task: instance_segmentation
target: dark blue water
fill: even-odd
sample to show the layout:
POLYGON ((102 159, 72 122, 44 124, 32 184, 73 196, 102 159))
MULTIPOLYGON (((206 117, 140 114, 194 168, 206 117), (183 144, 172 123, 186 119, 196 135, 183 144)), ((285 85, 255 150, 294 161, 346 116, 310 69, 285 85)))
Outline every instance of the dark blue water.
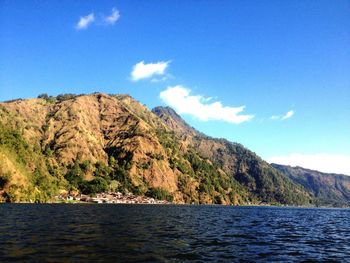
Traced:
POLYGON ((23 262, 89 262, 93 261, 110 262, 181 262, 192 261, 196 262, 275 261, 301 261, 305 260, 350 262, 350 209, 311 209, 289 208, 245 207, 208 206, 108 205, 70 205, 58 204, 36 205, 2 204, 0 208, 0 262, 16 261, 23 262))

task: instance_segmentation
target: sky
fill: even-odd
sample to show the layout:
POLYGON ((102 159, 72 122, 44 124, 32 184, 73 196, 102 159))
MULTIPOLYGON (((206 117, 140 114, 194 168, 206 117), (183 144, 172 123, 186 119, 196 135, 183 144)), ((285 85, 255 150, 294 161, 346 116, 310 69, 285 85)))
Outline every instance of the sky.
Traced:
POLYGON ((129 94, 150 108, 160 105, 172 107, 193 127, 213 137, 218 137, 241 143, 267 161, 301 166, 326 172, 350 174, 350 1, 339 0, 295 1, 288 0, 224 1, 171 1, 167 0, 151 1, 87 1, 23 1, 0 1, 0 101, 18 98, 31 98, 43 93, 54 95, 65 93, 89 93, 96 92, 129 94))

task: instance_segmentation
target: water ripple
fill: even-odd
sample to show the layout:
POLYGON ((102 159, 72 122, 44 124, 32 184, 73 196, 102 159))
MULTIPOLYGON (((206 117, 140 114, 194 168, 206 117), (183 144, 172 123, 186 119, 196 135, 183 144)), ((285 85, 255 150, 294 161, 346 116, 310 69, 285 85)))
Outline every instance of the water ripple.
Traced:
POLYGON ((350 259, 350 209, 309 209, 261 207, 192 206, 102 205, 34 205, 2 204, 0 208, 0 262, 16 261, 21 262, 84 262, 88 261, 107 262, 253 262, 259 261, 270 262, 300 262, 305 261, 344 262, 350 259))

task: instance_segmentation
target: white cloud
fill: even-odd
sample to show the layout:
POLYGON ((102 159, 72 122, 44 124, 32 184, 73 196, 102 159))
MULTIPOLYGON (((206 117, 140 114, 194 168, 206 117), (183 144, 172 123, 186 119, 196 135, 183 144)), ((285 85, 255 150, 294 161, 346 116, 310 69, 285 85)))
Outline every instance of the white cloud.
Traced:
POLYGON ((113 8, 112 11, 111 15, 108 16, 104 18, 104 19, 107 24, 114 25, 116 21, 120 18, 120 14, 118 10, 115 8, 113 8))
POLYGON ((239 107, 235 107, 223 106, 221 102, 217 102, 207 103, 209 98, 205 98, 199 95, 190 95, 190 90, 180 85, 178 85, 173 87, 169 87, 165 90, 160 93, 160 98, 168 105, 172 107, 180 114, 188 114, 193 116, 197 118, 202 121, 217 120, 223 121, 231 123, 237 124, 251 120, 255 116, 251 115, 241 115, 240 113, 244 110, 244 106, 239 107))
POLYGON ((168 66, 170 62, 163 62, 163 61, 155 63, 151 63, 145 64, 143 60, 133 66, 133 69, 131 73, 131 78, 133 81, 137 81, 143 79, 149 78, 155 76, 160 76, 165 74, 165 71, 168 66))
POLYGON ((269 118, 272 120, 285 120, 290 118, 294 115, 294 111, 292 110, 288 111, 285 115, 281 116, 277 115, 274 115, 269 118))
POLYGON ((86 16, 80 17, 80 19, 76 26, 77 31, 78 30, 85 29, 93 22, 94 22, 95 18, 94 14, 92 13, 86 16))
POLYGON ((282 118, 282 120, 288 119, 292 117, 294 115, 294 111, 292 110, 290 111, 288 111, 282 118))
POLYGON ((272 120, 277 120, 281 118, 280 116, 274 115, 269 118, 272 120))
POLYGON ((298 166, 327 173, 338 173, 343 174, 350 175, 350 155, 341 155, 320 153, 318 154, 301 154, 295 153, 290 155, 284 156, 276 156, 269 158, 267 162, 293 166, 298 166))
POLYGON ((213 100, 213 97, 206 97, 208 98, 204 98, 202 99, 206 102, 210 102, 208 101, 213 100))

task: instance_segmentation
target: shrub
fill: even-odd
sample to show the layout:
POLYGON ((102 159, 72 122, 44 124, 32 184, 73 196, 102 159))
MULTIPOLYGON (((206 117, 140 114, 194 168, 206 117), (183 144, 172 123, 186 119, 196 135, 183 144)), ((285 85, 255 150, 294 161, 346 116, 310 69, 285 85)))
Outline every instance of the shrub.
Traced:
POLYGON ((110 168, 107 166, 102 162, 98 161, 95 165, 96 168, 94 172, 94 176, 99 177, 110 177, 111 172, 112 172, 111 168, 110 168))
POLYGON ((91 164, 89 160, 84 160, 83 162, 79 164, 80 167, 85 174, 90 168, 91 164))
POLYGON ((77 188, 78 186, 82 181, 83 173, 78 163, 75 163, 71 169, 67 172, 65 176, 64 176, 67 181, 73 186, 77 188))
POLYGON ((3 189, 5 185, 10 181, 11 177, 12 176, 8 173, 7 173, 0 175, 0 190, 2 187, 3 189))
POLYGON ((149 197, 151 197, 160 200, 166 200, 171 202, 173 201, 173 197, 167 190, 163 188, 158 187, 156 188, 151 188, 147 191, 145 195, 149 197))
POLYGON ((37 96, 39 97, 36 98, 43 99, 47 100, 49 97, 47 93, 43 93, 37 96))
POLYGON ((107 191, 109 186, 109 184, 104 178, 100 177, 96 177, 96 178, 90 181, 82 181, 80 182, 78 187, 80 191, 84 194, 89 194, 89 195, 107 191))
POLYGON ((64 100, 69 100, 75 98, 76 96, 75 94, 67 93, 65 94, 59 94, 56 98, 59 102, 66 101, 64 100))
POLYGON ((43 93, 37 96, 39 97, 36 98, 43 99, 48 102, 51 103, 55 102, 55 97, 51 96, 50 97, 47 93, 43 93))

